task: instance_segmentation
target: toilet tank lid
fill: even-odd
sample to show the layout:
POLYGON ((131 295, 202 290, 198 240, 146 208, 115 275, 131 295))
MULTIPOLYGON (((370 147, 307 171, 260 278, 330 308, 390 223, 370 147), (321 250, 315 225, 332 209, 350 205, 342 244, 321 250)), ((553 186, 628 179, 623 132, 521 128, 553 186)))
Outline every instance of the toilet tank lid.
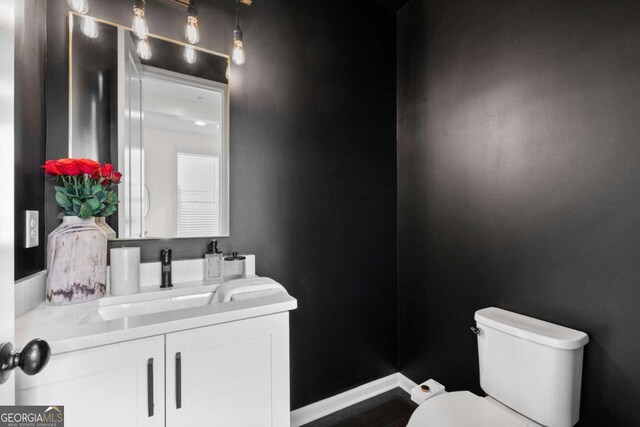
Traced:
POLYGON ((579 349, 588 343, 589 338, 586 333, 537 319, 493 307, 489 307, 476 312, 474 318, 476 322, 483 325, 514 336, 554 348, 569 350, 579 349))

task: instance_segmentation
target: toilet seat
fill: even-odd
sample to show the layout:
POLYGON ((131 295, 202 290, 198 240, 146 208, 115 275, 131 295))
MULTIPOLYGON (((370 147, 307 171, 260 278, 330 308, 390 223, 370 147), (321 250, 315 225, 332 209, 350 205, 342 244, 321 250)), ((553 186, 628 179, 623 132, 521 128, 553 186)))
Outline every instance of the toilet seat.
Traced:
POLYGON ((522 427, 537 425, 522 420, 523 417, 513 414, 491 402, 468 391, 460 391, 447 393, 431 398, 419 406, 413 414, 407 427, 522 427))

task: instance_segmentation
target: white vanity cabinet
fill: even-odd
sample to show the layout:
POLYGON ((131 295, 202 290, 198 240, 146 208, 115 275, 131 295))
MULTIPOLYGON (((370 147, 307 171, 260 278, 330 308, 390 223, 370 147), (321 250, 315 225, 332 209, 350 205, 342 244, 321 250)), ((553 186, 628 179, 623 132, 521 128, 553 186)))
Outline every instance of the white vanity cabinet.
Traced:
POLYGON ((280 427, 289 425, 289 367, 288 312, 273 315, 189 330, 166 335, 166 407, 167 427, 198 426, 280 427))
POLYGON ((54 355, 41 373, 31 377, 16 371, 16 405, 64 405, 65 427, 161 427, 165 425, 164 412, 165 395, 164 372, 165 353, 164 344, 164 335, 54 355))
POLYGON ((70 427, 162 427, 204 426, 247 427, 289 427, 289 350, 288 311, 275 314, 173 332, 151 337, 53 355, 49 363, 40 374, 30 377, 18 372, 16 400, 19 405, 65 405, 65 426, 70 427))

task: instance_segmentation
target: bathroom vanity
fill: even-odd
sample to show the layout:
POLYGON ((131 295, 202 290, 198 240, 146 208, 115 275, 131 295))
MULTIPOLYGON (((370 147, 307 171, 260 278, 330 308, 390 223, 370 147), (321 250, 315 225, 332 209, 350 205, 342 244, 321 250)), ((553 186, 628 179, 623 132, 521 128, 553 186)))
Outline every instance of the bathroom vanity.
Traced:
MULTIPOLYGON (((221 285, 192 282, 177 285, 168 291, 150 287, 132 296, 108 297, 89 303, 60 307, 42 305, 16 319, 17 341, 22 346, 30 337, 37 336, 49 342, 52 354, 50 362, 40 374, 30 377, 18 372, 16 379, 16 403, 20 405, 64 405, 66 426, 174 426, 205 425, 228 426, 289 426, 289 348, 288 311, 296 308, 298 302, 285 292, 261 291, 236 295, 223 303, 216 293, 221 285)), ((255 277, 241 281, 263 288, 271 279, 255 277)))

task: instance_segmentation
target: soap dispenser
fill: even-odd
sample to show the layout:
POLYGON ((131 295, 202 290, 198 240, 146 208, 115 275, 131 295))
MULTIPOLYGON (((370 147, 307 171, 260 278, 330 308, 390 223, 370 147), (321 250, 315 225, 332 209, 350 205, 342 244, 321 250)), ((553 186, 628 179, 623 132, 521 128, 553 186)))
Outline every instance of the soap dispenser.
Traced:
POLYGON ((218 248, 218 244, 217 240, 211 240, 207 246, 207 250, 205 254, 205 280, 209 280, 218 279, 222 276, 222 264, 223 256, 222 252, 218 248))

